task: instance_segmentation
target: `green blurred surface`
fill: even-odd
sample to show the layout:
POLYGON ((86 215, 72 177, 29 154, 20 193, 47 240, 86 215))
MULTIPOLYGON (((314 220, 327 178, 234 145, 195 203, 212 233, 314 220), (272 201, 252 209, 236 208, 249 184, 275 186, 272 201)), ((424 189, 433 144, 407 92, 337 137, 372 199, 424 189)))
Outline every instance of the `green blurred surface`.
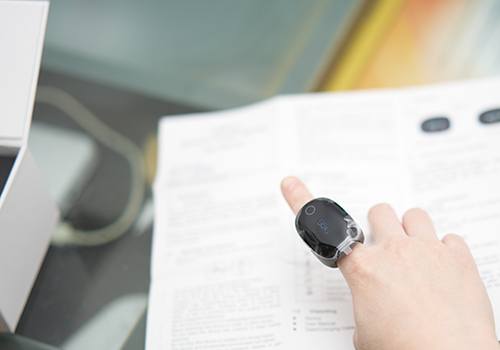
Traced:
POLYGON ((227 0, 198 1, 194 0, 150 0, 144 1, 122 0, 95 1, 75 0, 52 0, 51 5, 43 64, 46 68, 129 89, 154 96, 196 105, 215 108, 228 107, 247 103, 285 92, 300 92, 312 89, 316 84, 365 0, 243 0, 239 1, 227 0))
POLYGON ((17 335, 9 334, 0 334, 0 349, 5 350, 57 350, 56 348, 42 344, 26 338, 17 335))

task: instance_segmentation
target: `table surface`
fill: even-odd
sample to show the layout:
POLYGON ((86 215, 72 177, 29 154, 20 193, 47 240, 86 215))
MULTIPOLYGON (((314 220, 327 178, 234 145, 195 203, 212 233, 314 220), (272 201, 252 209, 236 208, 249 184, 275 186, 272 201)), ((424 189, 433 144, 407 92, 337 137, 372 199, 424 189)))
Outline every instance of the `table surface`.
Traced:
MULTIPOLYGON (((47 254, 17 329, 17 333, 50 345, 60 346, 90 322, 105 307, 127 295, 147 295, 149 287, 150 254, 151 250, 151 227, 144 232, 130 232, 119 240, 103 246, 91 247, 50 247, 47 254)), ((97 84, 61 74, 42 70, 38 85, 59 87, 69 93, 94 112, 98 117, 142 147, 147 137, 156 132, 160 116, 196 112, 196 109, 149 97, 136 93, 97 84)), ((77 227, 86 229, 99 227, 112 221, 119 214, 127 199, 128 187, 127 164, 118 156, 100 146, 99 164, 96 173, 69 215, 70 221, 77 227)), ((49 106, 36 104, 33 119, 65 127, 78 129, 63 113, 49 106)), ((145 317, 143 314, 126 348, 143 348, 145 317)))

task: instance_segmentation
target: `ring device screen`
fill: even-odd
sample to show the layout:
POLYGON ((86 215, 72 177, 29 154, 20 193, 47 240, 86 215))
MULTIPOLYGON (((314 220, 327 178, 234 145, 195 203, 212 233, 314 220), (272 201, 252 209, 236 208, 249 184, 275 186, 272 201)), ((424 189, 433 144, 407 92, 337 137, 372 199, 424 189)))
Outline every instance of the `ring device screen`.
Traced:
POLYGON ((310 247, 316 256, 326 265, 332 267, 336 267, 338 259, 350 253, 354 244, 363 242, 364 238, 362 231, 349 214, 339 205, 330 199, 324 198, 317 198, 305 204, 297 215, 296 224, 297 231, 306 244, 310 247))

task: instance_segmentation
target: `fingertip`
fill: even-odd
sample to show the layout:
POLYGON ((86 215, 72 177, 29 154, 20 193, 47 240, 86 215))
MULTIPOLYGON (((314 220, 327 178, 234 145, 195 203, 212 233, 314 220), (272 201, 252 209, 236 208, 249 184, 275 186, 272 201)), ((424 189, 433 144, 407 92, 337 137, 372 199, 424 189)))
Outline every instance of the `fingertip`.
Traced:
POLYGON ((403 219, 413 215, 424 216, 428 216, 428 213, 423 209, 419 207, 415 207, 408 209, 403 215, 403 219))
POLYGON ((387 213, 394 212, 393 208, 392 207, 389 203, 382 202, 374 205, 369 209, 368 214, 368 218, 370 221, 374 219, 379 215, 382 213, 387 213))
POLYGON ((301 182, 297 177, 293 176, 287 176, 281 180, 281 185, 280 183, 281 190, 284 196, 287 193, 291 192, 296 185, 301 182))
POLYGON ((301 180, 293 176, 289 176, 284 178, 281 182, 281 190, 283 195, 293 212, 296 213, 301 209, 303 205, 312 199, 312 196, 306 187, 301 180))
POLYGON ((450 233, 452 234, 447 234, 441 239, 442 243, 455 253, 458 258, 462 261, 464 265, 471 266, 477 266, 474 260, 474 258, 467 243, 463 237, 459 235, 450 233))
POLYGON ((435 230, 434 225, 431 218, 427 212, 421 208, 415 207, 417 208, 412 208, 406 211, 403 216, 402 219, 403 226, 408 236, 418 237, 432 239, 438 239, 435 230))
POLYGON ((455 248, 461 248, 459 249, 467 248, 468 250, 468 246, 463 237, 459 235, 452 233, 447 233, 441 240, 444 244, 450 247, 455 248))
POLYGON ((380 242, 387 239, 391 237, 404 236, 405 234, 403 227, 397 216, 397 215, 392 206, 387 203, 379 203, 374 206, 369 210, 368 215, 368 219, 372 234, 375 242, 380 242))

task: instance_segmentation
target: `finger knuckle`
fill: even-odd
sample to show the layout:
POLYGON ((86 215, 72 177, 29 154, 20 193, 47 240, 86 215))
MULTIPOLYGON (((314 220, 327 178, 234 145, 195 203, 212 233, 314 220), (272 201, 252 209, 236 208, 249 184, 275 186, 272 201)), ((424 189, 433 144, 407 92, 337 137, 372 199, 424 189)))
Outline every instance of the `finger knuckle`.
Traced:
POLYGON ((395 237, 391 237, 384 242, 384 249, 391 252, 398 252, 406 250, 409 242, 409 240, 405 237, 393 236, 395 237))

